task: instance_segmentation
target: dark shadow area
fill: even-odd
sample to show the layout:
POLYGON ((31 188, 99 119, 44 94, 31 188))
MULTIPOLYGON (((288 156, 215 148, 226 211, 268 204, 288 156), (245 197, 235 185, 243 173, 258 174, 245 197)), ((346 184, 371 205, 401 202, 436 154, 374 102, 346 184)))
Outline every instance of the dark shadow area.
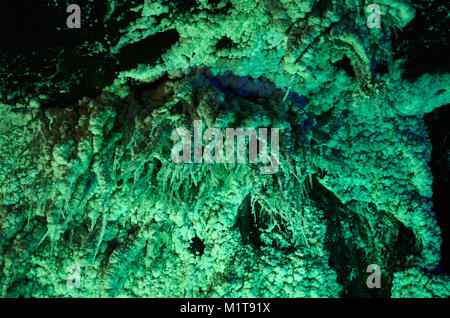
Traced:
POLYGON ((205 244, 199 239, 197 235, 192 239, 189 249, 191 253, 197 256, 202 256, 205 248, 205 244))
POLYGON ((425 73, 439 73, 450 72, 450 63, 447 62, 450 55, 448 43, 448 31, 450 28, 450 18, 448 15, 450 8, 450 2, 447 0, 436 0, 432 1, 424 0, 413 1, 414 8, 416 9, 416 16, 406 27, 401 30, 396 32, 392 38, 392 46, 395 59, 406 57, 407 61, 404 66, 405 70, 403 77, 409 80, 413 80, 425 73))
POLYGON ((348 298, 389 298, 391 293, 393 274, 406 268, 406 256, 417 253, 414 234, 402 224, 383 211, 376 211, 375 215, 366 211, 353 211, 345 205, 330 191, 320 184, 316 176, 313 176, 313 185, 310 196, 316 206, 325 212, 325 221, 327 226, 325 246, 329 253, 329 264, 337 272, 337 280, 343 287, 339 297, 348 298), (366 272, 368 264, 378 264, 381 269, 381 289, 374 288, 367 288, 366 281, 370 274, 366 272), (390 238, 385 240, 376 237, 367 221, 368 219, 382 229, 383 235, 390 238), (357 238, 362 239, 366 246, 363 250, 356 244, 357 238), (349 229, 351 233, 351 237, 344 235, 349 229))
POLYGON ((114 46, 123 35, 123 30, 140 15, 140 11, 130 10, 137 5, 136 1, 117 2, 112 12, 106 1, 93 1, 81 0, 77 3, 81 9, 81 29, 71 29, 67 27, 66 21, 70 13, 65 12, 71 1, 55 0, 31 1, 19 0, 0 2, 0 47, 0 69, 2 102, 13 104, 26 102, 26 98, 31 94, 35 96, 42 95, 47 96, 42 101, 43 107, 65 107, 75 103, 84 96, 92 98, 97 97, 103 88, 110 85, 118 72, 135 67, 140 63, 152 64, 169 48, 178 40, 178 34, 174 29, 153 35, 124 47, 117 55, 109 53, 109 47, 114 46))
POLYGON ((346 74, 353 78, 355 77, 355 72, 352 66, 349 58, 345 55, 344 55, 342 59, 332 64, 333 65, 339 69, 340 69, 344 70, 346 74))
POLYGON ((155 34, 137 42, 124 47, 117 56, 117 58, 120 62, 120 69, 123 70, 134 68, 139 64, 152 64, 175 43, 179 40, 179 33, 174 29, 155 34))
POLYGON ((233 42, 231 39, 225 36, 224 35, 216 44, 216 50, 221 50, 225 48, 229 48, 228 49, 232 47, 234 43, 233 42))
POLYGON ((442 266, 441 271, 450 274, 450 222, 449 195, 450 191, 449 187, 450 171, 450 132, 449 128, 450 118, 450 103, 437 109, 430 113, 425 115, 425 122, 427 126, 433 148, 430 165, 433 176, 433 195, 432 200, 438 223, 441 229, 443 242, 441 247, 442 257, 442 266))
POLYGON ((261 209, 259 204, 255 204, 254 210, 255 215, 253 215, 251 207, 251 195, 247 195, 241 204, 239 209, 237 218, 236 225, 239 229, 244 244, 249 244, 258 251, 263 244, 260 237, 261 233, 260 229, 264 226, 264 224, 261 219, 260 214, 261 209))

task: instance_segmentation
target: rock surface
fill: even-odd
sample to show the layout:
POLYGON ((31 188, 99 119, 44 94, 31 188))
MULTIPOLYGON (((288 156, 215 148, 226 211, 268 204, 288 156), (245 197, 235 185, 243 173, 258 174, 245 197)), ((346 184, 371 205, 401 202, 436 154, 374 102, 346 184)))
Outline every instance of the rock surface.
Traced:
POLYGON ((448 17, 431 22, 423 12, 430 10, 439 17, 447 1, 380 1, 382 28, 367 28, 369 1, 264 0, 114 1, 80 2, 83 20, 81 29, 67 30, 65 2, 46 1, 30 4, 20 1, 0 8, 10 18, 2 19, 0 66, 0 128, 0 296, 9 297, 449 297, 448 243, 441 245, 448 236, 443 212, 446 208, 435 200, 442 198, 448 172, 448 129, 439 117, 448 109, 450 80, 449 70, 433 63, 412 66, 423 54, 414 49, 415 45, 438 55, 449 51, 442 39, 427 40, 430 31, 423 31, 414 39, 410 35, 428 22, 440 30, 448 24, 448 17), (279 172, 263 176, 257 164, 176 164, 171 160, 172 130, 182 127, 192 129, 195 120, 201 120, 206 127, 280 128, 279 172), (377 264, 381 270, 381 289, 369 289, 366 284, 369 264, 377 264), (66 282, 73 273, 79 271, 80 283, 77 289, 66 282), (431 147, 436 139, 442 148, 431 147))

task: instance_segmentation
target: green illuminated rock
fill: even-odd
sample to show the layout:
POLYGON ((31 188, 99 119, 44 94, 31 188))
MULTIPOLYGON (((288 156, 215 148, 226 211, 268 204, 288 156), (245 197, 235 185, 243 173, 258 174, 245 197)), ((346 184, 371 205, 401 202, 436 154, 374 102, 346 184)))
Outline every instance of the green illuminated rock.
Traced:
MULTIPOLYGON (((122 28, 110 31, 108 39, 93 32, 74 54, 63 53, 58 63, 77 72, 40 73, 20 87, 11 84, 20 79, 2 54, 5 83, 0 89, 0 296, 5 297, 449 297, 450 276, 440 272, 442 236, 432 201, 431 141, 423 117, 450 102, 450 74, 445 71, 422 72, 417 76, 406 75, 408 51, 392 37, 423 11, 408 1, 379 1, 382 28, 368 28, 365 1, 224 0, 170 1, 142 1, 131 6, 114 1, 98 1, 104 5, 85 4, 92 29, 96 12, 106 10, 97 23, 107 26, 118 20, 122 28), (195 120, 201 120, 207 127, 280 128, 280 167, 276 174, 261 175, 259 165, 234 163, 173 163, 171 132, 180 127, 192 129, 195 120), (381 268, 381 289, 369 289, 366 283, 370 263, 381 268), (85 65, 73 65, 76 55, 87 57, 85 65), (71 283, 79 272, 79 287, 71 283)), ((53 48, 39 48, 51 61, 53 48)), ((30 51, 18 54, 28 59, 30 51)))

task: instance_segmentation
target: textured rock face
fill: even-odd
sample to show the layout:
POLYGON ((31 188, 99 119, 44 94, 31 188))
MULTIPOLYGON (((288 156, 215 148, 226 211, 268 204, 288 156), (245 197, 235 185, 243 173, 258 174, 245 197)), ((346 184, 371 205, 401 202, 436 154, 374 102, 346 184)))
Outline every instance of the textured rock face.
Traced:
MULTIPOLYGON (((26 70, 12 71, 22 59, 28 60, 34 50, 8 51, 2 54, 5 83, 1 88, 0 121, 0 295, 10 297, 44 297, 61 296, 116 297, 449 297, 449 277, 440 271, 442 235, 433 208, 433 176, 429 165, 432 148, 423 116, 450 102, 450 75, 444 71, 431 74, 415 70, 405 79, 403 66, 409 54, 401 36, 392 41, 395 31, 405 27, 423 7, 404 1, 380 1, 382 28, 367 28, 367 3, 360 1, 143 1, 132 5, 111 1, 85 5, 87 26, 76 35, 87 40, 69 53, 50 41, 37 53, 60 66, 46 74, 39 63, 26 70), (195 119, 217 129, 270 127, 280 129, 279 169, 276 174, 262 175, 258 165, 233 163, 174 163, 171 158, 172 130, 182 127, 192 129, 195 119), (381 269, 381 288, 368 289, 366 267, 376 263, 381 269), (65 281, 74 274, 70 267, 79 274, 79 287, 65 281), (106 36, 94 32, 100 23, 110 28, 106 36), (30 71, 37 80, 22 79, 30 71), (26 82, 20 88, 13 85, 18 80, 26 82)), ((11 47, 14 39, 6 36, 1 39, 11 47)))

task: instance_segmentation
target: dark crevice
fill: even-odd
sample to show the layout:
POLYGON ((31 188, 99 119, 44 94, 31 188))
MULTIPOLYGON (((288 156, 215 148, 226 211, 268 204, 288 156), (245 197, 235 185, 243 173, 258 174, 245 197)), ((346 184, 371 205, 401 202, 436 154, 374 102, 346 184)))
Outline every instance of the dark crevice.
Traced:
POLYGON ((187 14, 192 13, 198 9, 198 4, 196 0, 162 0, 161 2, 165 5, 169 7, 169 11, 174 13, 174 15, 183 15, 187 14))
POLYGON ((345 55, 344 55, 342 59, 332 64, 333 65, 339 69, 343 70, 347 73, 346 74, 353 78, 355 77, 355 72, 352 66, 349 58, 345 55))
POLYGON ((329 9, 333 8, 333 1, 329 0, 320 0, 315 2, 312 8, 312 14, 320 17, 323 16, 326 10, 329 9))
POLYGON ((103 257, 101 263, 101 267, 104 268, 109 262, 110 257, 114 251, 119 245, 117 238, 114 238, 113 240, 109 242, 107 247, 104 253, 103 252, 103 257))
MULTIPOLYGON (((43 107, 68 107, 84 97, 94 98, 99 95, 103 88, 111 84, 118 72, 136 67, 139 63, 152 64, 178 40, 179 36, 177 30, 170 30, 156 34, 124 47, 118 54, 112 54, 107 51, 96 52, 95 47, 112 47, 123 35, 122 30, 139 16, 141 12, 130 9, 136 6, 136 1, 118 3, 111 17, 102 23, 109 9, 106 2, 100 1, 81 4, 82 12, 81 19, 82 27, 78 29, 70 29, 65 25, 68 14, 66 10, 67 4, 56 4, 52 1, 28 1, 19 0, 0 3, 0 46, 8 50, 0 50, 0 74, 2 81, 0 92, 7 103, 27 103, 27 97, 31 94, 48 96, 40 101, 43 107)), ((189 1, 179 1, 178 6, 184 9, 189 1)))
POLYGON ((450 103, 437 109, 430 113, 425 115, 425 122, 427 126, 432 145, 432 152, 430 165, 433 176, 433 197, 432 195, 433 206, 439 226, 440 226, 442 235, 442 243, 441 247, 442 257, 442 265, 441 272, 450 273, 450 223, 448 197, 450 191, 449 187, 450 173, 450 134, 449 130, 450 114, 450 103))
POLYGON ((224 35, 216 44, 216 50, 221 50, 225 48, 230 48, 234 45, 233 41, 229 38, 225 36, 224 35))
POLYGON ((448 42, 448 31, 450 28, 450 16, 447 14, 450 9, 450 2, 447 0, 437 0, 433 1, 423 0, 418 0, 413 2, 416 10, 416 16, 406 27, 396 33, 392 40, 392 46, 394 54, 394 59, 408 58, 404 66, 405 71, 403 77, 411 81, 426 73, 437 73, 450 72, 450 63, 446 62, 450 54, 448 42))
MULTIPOLYGON (((8 49, 0 52, 0 72, 3 82, 4 98, 8 98, 7 102, 26 102, 26 97, 31 93, 38 95, 43 93, 49 98, 42 102, 47 105, 57 105, 66 106, 75 102, 83 96, 95 97, 101 89, 109 84, 114 76, 116 62, 112 55, 103 53, 99 54, 94 52, 92 46, 107 45, 106 37, 114 43, 120 37, 119 26, 117 20, 110 20, 106 22, 106 27, 101 23, 94 21, 95 17, 103 17, 108 9, 105 2, 99 1, 82 4, 82 27, 78 29, 69 29, 66 25, 67 13, 66 8, 69 3, 49 1, 28 1, 19 0, 2 2, 0 6, 0 46, 8 49), (15 89, 12 93, 9 88, 15 89)), ((129 4, 119 4, 117 10, 127 12, 129 4)), ((128 19, 134 19, 137 13, 133 13, 128 19)))
POLYGON ((189 249, 191 253, 197 256, 202 256, 205 248, 205 245, 201 239, 196 235, 192 240, 189 249))
POLYGON ((157 89, 161 86, 167 81, 169 80, 169 78, 167 73, 166 73, 157 80, 149 83, 135 82, 131 80, 129 81, 131 82, 130 86, 131 90, 133 93, 135 98, 142 102, 145 102, 146 96, 150 93, 157 89))
POLYGON ((389 71, 389 67, 387 63, 377 63, 374 61, 372 61, 370 69, 373 78, 376 74, 381 75, 381 76, 387 74, 389 71))
POLYGON ((392 286, 393 272, 404 270, 406 266, 406 257, 411 254, 417 255, 418 251, 412 231, 383 211, 377 211, 375 215, 368 215, 368 217, 378 217, 375 223, 383 234, 391 239, 385 245, 377 238, 377 234, 371 232, 371 227, 363 217, 368 211, 361 215, 351 210, 338 199, 332 192, 321 185, 316 176, 313 176, 313 189, 310 194, 311 198, 318 208, 324 210, 327 226, 325 246, 329 253, 329 264, 337 272, 337 281, 344 287, 339 296, 346 298, 389 298, 392 286), (369 289, 366 284, 367 277, 371 274, 366 272, 368 264, 378 264, 382 270, 382 283, 380 289, 369 289), (362 239, 367 247, 361 250, 356 243, 358 237, 362 239), (352 238, 343 235, 346 231, 344 225, 352 233, 352 238))
POLYGON ((260 237, 261 233, 261 229, 264 225, 260 214, 261 208, 259 204, 255 203, 254 211, 255 215, 253 215, 251 205, 251 196, 250 194, 245 197, 239 208, 236 225, 239 229, 244 244, 249 244, 258 251, 263 244, 260 237))
POLYGON ((208 0, 208 3, 212 5, 214 8, 215 9, 211 12, 208 10, 210 14, 225 14, 232 8, 232 4, 231 1, 227 1, 226 5, 223 7, 219 9, 217 9, 217 5, 223 0, 208 0))
POLYGON ((139 64, 152 64, 175 43, 179 40, 179 33, 174 29, 158 33, 141 40, 140 41, 122 48, 117 57, 120 62, 120 69, 123 70, 134 68, 139 64))

